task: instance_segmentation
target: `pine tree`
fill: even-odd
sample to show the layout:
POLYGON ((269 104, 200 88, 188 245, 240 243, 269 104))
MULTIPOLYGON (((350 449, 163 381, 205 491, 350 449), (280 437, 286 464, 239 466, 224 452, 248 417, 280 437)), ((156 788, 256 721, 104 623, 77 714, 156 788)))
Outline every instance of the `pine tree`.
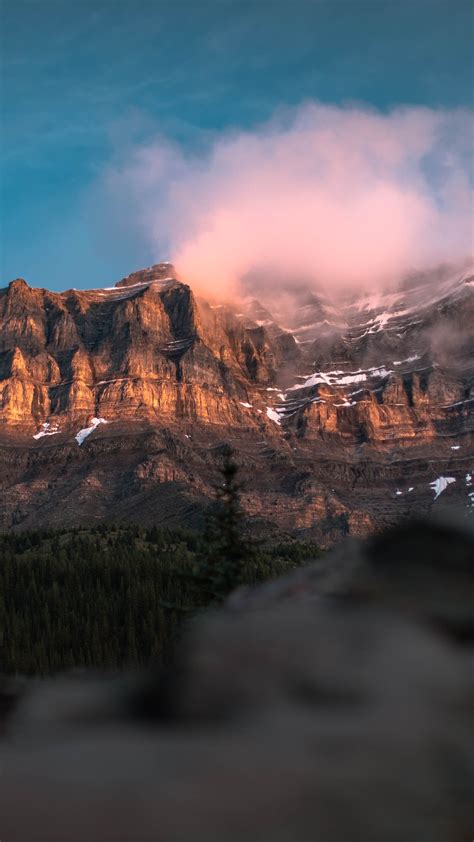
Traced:
POLYGON ((239 468, 234 459, 234 451, 227 445, 223 451, 223 461, 221 471, 222 481, 214 486, 215 501, 208 511, 203 546, 196 563, 191 570, 177 574, 185 586, 184 590, 189 592, 191 599, 182 604, 160 601, 161 606, 170 610, 186 613, 193 613, 213 603, 221 603, 230 592, 242 583, 244 564, 248 561, 251 550, 249 544, 243 537, 243 514, 240 503, 240 495, 241 487, 237 479, 239 468))
POLYGON ((205 590, 211 599, 221 601, 234 589, 242 583, 244 566, 251 554, 251 547, 243 536, 243 524, 244 516, 241 508, 240 499, 241 486, 238 481, 238 466, 235 460, 233 451, 228 445, 223 452, 223 462, 221 471, 222 479, 221 483, 215 486, 216 501, 209 511, 205 535, 205 551, 199 567, 199 574, 205 590))

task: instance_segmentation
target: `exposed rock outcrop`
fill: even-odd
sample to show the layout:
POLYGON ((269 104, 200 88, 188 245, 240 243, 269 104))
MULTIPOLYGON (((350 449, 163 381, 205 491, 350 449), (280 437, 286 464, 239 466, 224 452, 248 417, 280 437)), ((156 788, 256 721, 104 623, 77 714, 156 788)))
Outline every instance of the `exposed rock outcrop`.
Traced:
POLYGON ((156 518, 164 482, 175 483, 168 493, 183 495, 193 510, 211 490, 214 468, 213 448, 226 439, 236 448, 247 488, 247 510, 286 529, 292 525, 330 542, 341 528, 359 533, 394 520, 407 509, 427 510, 434 500, 430 483, 445 474, 456 478, 437 505, 452 501, 471 510, 470 488, 464 479, 472 468, 472 326, 474 322, 472 275, 454 272, 435 288, 424 283, 384 297, 332 305, 312 293, 284 329, 259 302, 243 303, 241 313, 228 303, 212 304, 195 298, 189 286, 175 278, 171 264, 159 264, 128 276, 111 289, 69 290, 60 294, 32 288, 19 278, 0 293, 0 526, 6 528, 58 522, 59 512, 67 524, 94 516, 156 518), (167 429, 175 445, 167 454, 170 466, 160 474, 161 488, 151 488, 150 473, 137 468, 147 460, 150 436, 167 429), (73 503, 76 480, 84 474, 109 478, 98 496, 90 485, 90 505, 73 503), (304 492, 293 478, 309 470, 313 480, 304 492), (107 420, 85 438, 76 434, 90 426, 92 418, 107 420), (134 475, 134 482, 124 487, 127 475, 134 475), (47 496, 39 491, 46 481, 47 496))

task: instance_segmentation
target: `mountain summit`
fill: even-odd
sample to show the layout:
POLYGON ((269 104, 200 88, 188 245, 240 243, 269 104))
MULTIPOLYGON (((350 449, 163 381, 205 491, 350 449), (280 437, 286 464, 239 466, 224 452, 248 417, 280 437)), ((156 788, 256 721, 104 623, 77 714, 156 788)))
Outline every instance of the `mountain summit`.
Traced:
POLYGON ((473 274, 456 272, 435 282, 425 278, 400 291, 334 303, 309 291, 282 320, 264 301, 243 302, 241 307, 201 300, 176 274, 172 264, 162 263, 133 273, 110 288, 56 292, 31 288, 20 278, 0 292, 0 524, 2 528, 76 524, 102 519, 168 523, 199 518, 203 502, 210 496, 222 443, 232 443, 242 468, 245 509, 273 528, 304 533, 328 544, 344 533, 362 534, 430 506, 457 506, 467 513, 474 502, 472 479, 472 327, 474 320, 473 274))

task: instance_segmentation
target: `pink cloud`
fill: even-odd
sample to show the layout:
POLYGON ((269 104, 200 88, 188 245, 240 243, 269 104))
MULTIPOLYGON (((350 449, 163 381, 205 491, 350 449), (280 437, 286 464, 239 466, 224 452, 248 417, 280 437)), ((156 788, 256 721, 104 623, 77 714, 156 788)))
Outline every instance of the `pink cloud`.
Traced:
POLYGON ((327 288, 370 287, 394 283, 407 272, 465 259, 472 251, 472 189, 469 171, 471 156, 472 114, 464 110, 438 111, 422 108, 399 108, 385 115, 358 107, 342 108, 309 103, 294 111, 281 113, 274 120, 251 131, 232 133, 216 138, 204 154, 189 155, 178 146, 161 140, 136 150, 126 165, 107 174, 116 195, 133 196, 145 231, 156 249, 156 260, 163 258, 163 247, 183 278, 205 295, 231 295, 239 291, 243 279, 250 271, 255 278, 259 269, 275 274, 275 283, 286 285, 302 278, 327 288))

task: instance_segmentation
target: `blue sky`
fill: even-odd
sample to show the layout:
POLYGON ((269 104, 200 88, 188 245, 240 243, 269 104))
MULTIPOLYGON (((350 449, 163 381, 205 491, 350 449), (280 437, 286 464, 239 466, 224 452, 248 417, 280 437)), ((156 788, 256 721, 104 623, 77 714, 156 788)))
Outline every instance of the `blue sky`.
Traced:
POLYGON ((86 0, 18 1, 0 6, 1 66, 1 224, 0 285, 22 275, 33 285, 59 289, 107 284, 152 261, 150 246, 130 224, 130 232, 106 224, 107 206, 93 206, 97 183, 109 163, 127 155, 127 150, 159 133, 192 149, 229 127, 247 128, 266 120, 281 106, 294 106, 309 99, 330 103, 360 102, 384 110, 401 103, 441 107, 472 106, 472 4, 463 0, 348 0, 251 0, 197 0, 163 3, 158 0, 86 0))

